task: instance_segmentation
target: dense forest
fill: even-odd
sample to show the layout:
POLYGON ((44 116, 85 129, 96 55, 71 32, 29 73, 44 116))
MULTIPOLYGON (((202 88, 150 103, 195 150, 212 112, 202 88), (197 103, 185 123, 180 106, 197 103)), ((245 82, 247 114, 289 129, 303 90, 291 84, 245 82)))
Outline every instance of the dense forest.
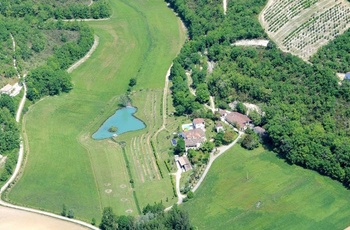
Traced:
POLYGON ((266 0, 246 0, 228 1, 227 15, 223 15, 222 0, 167 0, 170 5, 184 21, 189 31, 189 39, 174 62, 171 72, 173 102, 178 115, 185 114, 207 116, 203 109, 202 103, 208 101, 208 96, 203 97, 203 91, 208 90, 215 99, 216 104, 221 108, 229 108, 229 103, 235 101, 257 103, 264 109, 265 115, 257 125, 261 125, 268 131, 270 144, 277 153, 291 163, 300 165, 336 179, 348 186, 350 185, 350 81, 339 84, 335 72, 348 72, 349 55, 350 51, 349 31, 337 38, 319 51, 311 60, 312 64, 306 63, 297 57, 279 50, 271 41, 266 48, 234 46, 233 42, 240 39, 265 38, 267 37, 258 21, 258 14, 266 4, 266 0), (193 80, 191 87, 195 88, 201 87, 200 94, 192 95, 188 88, 188 74, 193 80), (209 62, 216 64, 212 71, 207 71, 209 62), (203 84, 207 84, 207 89, 203 89, 203 84))
POLYGON ((0 181, 6 181, 11 174, 13 169, 16 162, 17 154, 13 153, 13 150, 17 149, 19 145, 19 130, 17 124, 15 120, 15 114, 16 106, 13 98, 3 93, 0 97, 0 123, 1 127, 0 132, 0 154, 6 156, 7 158, 4 169, 0 175, 0 181))
POLYGON ((37 20, 41 21, 45 21, 51 18, 62 19, 79 19, 92 18, 96 19, 109 17, 112 11, 106 1, 98 0, 100 1, 95 1, 90 5, 84 4, 80 4, 87 1, 70 1, 66 0, 62 1, 32 0, 24 0, 20 1, 12 0, 2 0, 1 3, 0 13, 6 17, 11 17, 18 18, 23 17, 34 16, 37 20))
POLYGON ((101 230, 150 230, 159 229, 168 230, 175 229, 188 230, 195 229, 191 226, 189 218, 187 213, 180 209, 175 204, 170 211, 166 212, 164 211, 165 207, 160 203, 152 205, 148 205, 144 208, 142 213, 139 217, 127 216, 124 215, 120 216, 115 215, 111 207, 104 208, 101 224, 99 226, 101 230))

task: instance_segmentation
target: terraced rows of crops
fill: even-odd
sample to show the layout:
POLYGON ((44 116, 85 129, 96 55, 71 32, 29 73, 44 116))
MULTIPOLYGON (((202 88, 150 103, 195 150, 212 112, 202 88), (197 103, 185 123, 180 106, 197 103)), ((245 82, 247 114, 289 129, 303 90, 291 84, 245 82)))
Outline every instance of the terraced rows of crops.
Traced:
POLYGON ((269 6, 266 10, 264 14, 264 16, 265 20, 269 21, 268 30, 272 32, 275 32, 284 25, 290 20, 298 15, 303 10, 308 8, 312 5, 319 1, 317 0, 301 0, 297 1, 289 0, 278 0, 274 4, 269 6))
POLYGON ((350 3, 342 0, 331 1, 327 0, 299 0, 295 1, 287 0, 270 0, 260 16, 260 20, 263 26, 270 37, 283 51, 290 52, 306 60, 316 53, 318 49, 329 41, 340 35, 350 28, 350 3))

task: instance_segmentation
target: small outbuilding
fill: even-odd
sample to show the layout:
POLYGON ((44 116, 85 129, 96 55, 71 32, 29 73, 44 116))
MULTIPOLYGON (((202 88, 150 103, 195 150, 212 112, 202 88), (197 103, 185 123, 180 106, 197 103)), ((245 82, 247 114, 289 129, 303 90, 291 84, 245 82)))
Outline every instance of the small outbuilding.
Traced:
POLYGON ((10 94, 13 88, 13 86, 9 84, 7 84, 7 85, 0 89, 0 92, 4 94, 10 94))
POLYGON ((192 169, 192 167, 187 157, 188 156, 180 156, 182 157, 179 157, 178 156, 177 161, 179 165, 183 170, 185 172, 192 169))
POLYGON ((221 122, 217 122, 215 125, 215 129, 217 133, 222 132, 224 132, 224 130, 223 126, 221 122))
POLYGON ((350 80, 350 72, 349 72, 345 74, 344 80, 350 80))
POLYGON ((205 120, 202 118, 195 118, 193 121, 193 125, 194 129, 201 129, 205 130, 205 120))

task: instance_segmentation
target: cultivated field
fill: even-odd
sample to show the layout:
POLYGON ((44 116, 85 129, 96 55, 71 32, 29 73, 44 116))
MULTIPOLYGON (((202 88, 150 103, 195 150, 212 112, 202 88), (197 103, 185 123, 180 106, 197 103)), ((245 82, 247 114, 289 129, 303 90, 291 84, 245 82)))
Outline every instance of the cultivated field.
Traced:
POLYGON ((350 28, 350 2, 343 0, 293 0, 270 0, 260 15, 260 21, 263 27, 273 41, 284 51, 289 52, 302 58, 307 61, 312 55, 316 53, 318 49, 334 38, 343 33, 350 28))
POLYGON ((195 196, 192 200, 184 204, 184 208, 188 211, 194 225, 201 229, 326 229, 343 229, 349 225, 350 205, 350 192, 339 183, 320 175, 315 172, 293 165, 286 164, 283 160, 276 157, 274 153, 260 148, 253 151, 247 151, 236 145, 215 161, 209 173, 200 188, 196 191, 195 196))
MULTIPOLYGON (((64 204, 74 211, 75 217, 90 222, 92 218, 100 219, 103 207, 110 206, 119 214, 138 214, 135 193, 141 207, 149 203, 162 201, 171 203, 172 193, 170 180, 165 171, 164 162, 160 167, 164 174, 164 180, 155 164, 155 158, 151 149, 149 140, 161 125, 161 105, 165 74, 175 56, 179 51, 185 38, 185 35, 180 22, 162 0, 148 1, 144 0, 134 1, 119 0, 110 2, 113 8, 113 15, 110 20, 104 21, 88 22, 99 37, 99 46, 89 59, 72 73, 74 88, 69 94, 46 98, 32 106, 24 118, 24 136, 27 146, 27 161, 23 175, 8 196, 11 201, 18 204, 60 213, 64 204), (134 181, 135 189, 131 186, 129 173, 121 146, 111 139, 99 141, 92 140, 91 135, 118 107, 118 96, 126 92, 129 78, 137 77, 137 84, 132 97, 134 106, 139 107, 136 115, 146 123, 147 129, 122 135, 115 140, 127 142, 125 149, 134 181)), ((164 160, 160 153, 159 161, 164 160)))

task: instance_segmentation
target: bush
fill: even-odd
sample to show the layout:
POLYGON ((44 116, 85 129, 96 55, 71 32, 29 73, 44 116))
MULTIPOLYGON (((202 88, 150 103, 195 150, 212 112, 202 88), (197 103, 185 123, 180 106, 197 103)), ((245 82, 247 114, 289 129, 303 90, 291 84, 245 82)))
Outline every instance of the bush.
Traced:
POLYGON ((113 133, 117 132, 118 128, 114 126, 112 126, 107 130, 112 133, 113 133))
POLYGON ((258 147, 259 145, 259 137, 254 133, 250 134, 247 134, 244 138, 241 144, 241 146, 249 150, 252 150, 258 147))

